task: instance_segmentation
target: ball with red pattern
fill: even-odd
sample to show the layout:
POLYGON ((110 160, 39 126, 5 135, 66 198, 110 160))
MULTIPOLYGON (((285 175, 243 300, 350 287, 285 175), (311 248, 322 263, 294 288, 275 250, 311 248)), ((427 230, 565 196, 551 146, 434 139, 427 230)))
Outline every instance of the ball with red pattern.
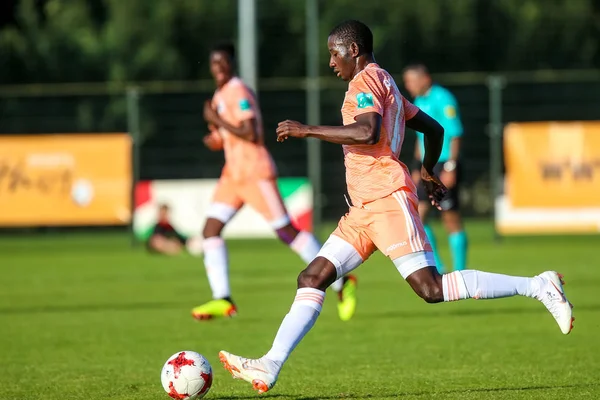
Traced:
POLYGON ((212 370, 211 366, 204 356, 192 351, 180 351, 169 358, 163 367, 161 374, 161 378, 162 386, 171 398, 178 400, 193 400, 202 398, 207 394, 212 384, 212 370))

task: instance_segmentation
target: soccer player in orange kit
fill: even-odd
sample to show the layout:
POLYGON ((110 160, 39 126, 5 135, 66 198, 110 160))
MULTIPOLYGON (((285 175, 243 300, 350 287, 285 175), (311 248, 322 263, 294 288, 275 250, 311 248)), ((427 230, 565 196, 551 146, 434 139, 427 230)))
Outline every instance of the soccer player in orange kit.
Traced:
POLYGON ((373 51, 373 37, 369 28, 361 22, 352 20, 341 23, 332 30, 328 38, 330 66, 338 76, 349 83, 342 108, 343 126, 307 126, 295 121, 282 121, 277 128, 278 140, 311 137, 343 145, 345 157, 346 179, 352 205, 316 257, 298 277, 298 288, 293 304, 281 324, 270 350, 260 359, 248 359, 221 350, 219 357, 226 369, 236 378, 247 381, 260 393, 268 391, 275 385, 282 367, 296 346, 313 326, 321 311, 326 289, 331 283, 357 268, 377 249, 390 258, 395 266, 417 295, 429 303, 461 300, 470 298, 487 299, 520 295, 537 299, 543 303, 553 316, 565 335, 573 328, 571 306, 564 294, 561 278, 556 272, 548 271, 534 277, 516 277, 473 270, 463 270, 441 275, 436 268, 433 253, 419 217, 416 189, 408 169, 398 158, 404 137, 405 126, 423 133, 425 149, 421 176, 431 202, 437 208, 447 191, 433 171, 442 149, 444 131, 440 124, 402 97, 390 74, 376 63, 373 51))

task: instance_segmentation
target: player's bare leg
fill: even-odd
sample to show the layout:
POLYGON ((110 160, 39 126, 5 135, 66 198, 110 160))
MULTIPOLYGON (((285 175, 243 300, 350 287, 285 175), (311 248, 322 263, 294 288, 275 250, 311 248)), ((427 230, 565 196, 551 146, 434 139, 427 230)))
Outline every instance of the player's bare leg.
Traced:
POLYGON ((221 234, 224 227, 225 223, 215 218, 208 217, 203 230, 203 238, 204 262, 209 282, 212 292, 213 300, 194 308, 192 312, 193 317, 199 320, 206 320, 218 317, 229 317, 233 316, 237 313, 237 309, 231 298, 228 269, 228 258, 226 246, 221 234))
MULTIPOLYGON (((321 245, 312 233, 304 231, 299 231, 290 223, 285 226, 276 230, 277 234, 281 241, 289 245, 291 249, 297 253, 307 264, 313 261, 320 249, 321 245)), ((338 313, 341 320, 346 321, 350 320, 354 315, 356 308, 356 291, 357 281, 356 277, 352 275, 348 275, 337 280, 329 287, 338 294, 338 313)))
POLYGON ((448 210, 442 212, 441 218, 449 237, 448 236, 450 250, 452 257, 454 270, 462 270, 466 269, 467 249, 468 245, 467 241, 467 237, 463 228, 462 219, 458 210, 448 210))
POLYGON ((167 255, 176 255, 180 253, 183 249, 183 245, 177 240, 171 239, 161 235, 154 235, 149 238, 148 245, 151 250, 157 253, 167 255))
POLYGON ((325 296, 325 290, 336 280, 337 274, 336 267, 330 261, 323 257, 316 257, 298 277, 298 289, 292 306, 282 322, 271 349, 266 355, 258 359, 249 359, 234 355, 224 351, 219 352, 219 357, 224 366, 235 378, 242 379, 252 384, 253 388, 260 393, 264 393, 273 387, 277 380, 280 370, 292 351, 313 326, 319 316, 325 296))
MULTIPOLYGON (((567 299, 564 293, 562 276, 554 271, 548 271, 533 277, 518 277, 472 270, 456 271, 441 276, 435 267, 431 266, 416 271, 407 276, 406 280, 416 293, 428 303, 434 303, 461 300, 470 298, 477 299, 490 299, 508 297, 519 295, 534 298, 542 302, 553 316, 564 334, 568 334, 572 328, 572 306, 567 299)), ((393 261, 397 266, 403 263, 403 257, 393 261)), ((411 254, 405 257, 414 256, 411 254)))

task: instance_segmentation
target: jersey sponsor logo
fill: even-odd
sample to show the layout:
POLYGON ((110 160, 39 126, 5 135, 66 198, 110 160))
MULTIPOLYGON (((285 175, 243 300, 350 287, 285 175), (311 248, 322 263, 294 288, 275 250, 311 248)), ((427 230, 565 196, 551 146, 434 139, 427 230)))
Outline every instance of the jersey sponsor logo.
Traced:
POLYGON ((455 118, 457 114, 456 109, 454 106, 449 105, 444 108, 444 113, 446 117, 450 119, 455 118))
POLYGON ((356 95, 357 104, 357 108, 359 109, 363 109, 368 107, 372 107, 374 106, 373 97, 372 93, 367 93, 361 92, 356 95))
POLYGON ((241 99, 239 103, 239 107, 241 111, 247 111, 251 109, 251 107, 250 103, 248 99, 241 99))

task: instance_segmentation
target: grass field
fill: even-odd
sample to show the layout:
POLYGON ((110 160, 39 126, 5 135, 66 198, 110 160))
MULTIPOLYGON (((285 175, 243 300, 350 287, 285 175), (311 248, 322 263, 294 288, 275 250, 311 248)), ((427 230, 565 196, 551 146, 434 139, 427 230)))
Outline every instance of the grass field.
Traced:
MULTIPOLYGON (((0 238, 0 344, 0 399, 168 399, 160 384, 160 370, 165 360, 178 350, 195 350, 207 356, 216 373, 208 399, 250 399, 258 397, 246 383, 232 380, 218 363, 217 352, 222 349, 247 356, 260 356, 268 347, 295 294, 295 278, 303 265, 287 248, 275 241, 230 241, 232 285, 240 313, 236 319, 198 323, 189 316, 190 309, 210 297, 201 260, 187 255, 169 259, 147 255, 142 248, 132 250, 126 235, 104 234, 69 234, 49 236, 0 238)), ((567 295, 575 306, 575 330, 568 336, 562 335, 550 314, 535 300, 520 298, 427 305, 413 294, 388 260, 377 254, 359 270, 359 308, 354 319, 346 324, 338 320, 333 295, 327 300, 317 325, 291 357, 276 387, 261 398, 299 399, 600 399, 600 270, 598 237, 511 238, 498 245, 493 243, 490 224, 474 222, 469 225, 472 268, 529 276, 551 268, 565 273, 567 295)))

